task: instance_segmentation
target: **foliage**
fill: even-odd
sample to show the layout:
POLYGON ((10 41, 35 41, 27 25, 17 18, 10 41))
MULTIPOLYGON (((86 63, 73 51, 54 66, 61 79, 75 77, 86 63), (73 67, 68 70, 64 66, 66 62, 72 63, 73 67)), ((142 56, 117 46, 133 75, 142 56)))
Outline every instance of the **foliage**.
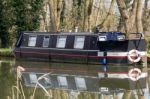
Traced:
POLYGON ((14 17, 13 13, 14 11, 13 7, 12 6, 12 1, 10 0, 0 0, 0 35, 1 43, 1 47, 8 47, 9 45, 9 31, 13 25, 14 17))
POLYGON ((40 16, 43 6, 42 8, 43 2, 43 0, 23 0, 25 1, 19 0, 14 0, 14 4, 15 12, 16 19, 15 23, 17 35, 18 37, 18 34, 22 31, 33 31, 38 29, 40 25, 40 16))
POLYGON ((14 57, 13 52, 11 48, 3 48, 1 49, 0 50, 0 56, 11 57, 13 57, 13 55, 14 57))
POLYGON ((1 46, 2 48, 9 47, 11 43, 12 44, 13 44, 15 37, 18 37, 18 34, 22 31, 29 31, 38 30, 38 29, 40 25, 40 16, 43 6, 43 0, 10 0, 0 0, 0 32, 1 46))

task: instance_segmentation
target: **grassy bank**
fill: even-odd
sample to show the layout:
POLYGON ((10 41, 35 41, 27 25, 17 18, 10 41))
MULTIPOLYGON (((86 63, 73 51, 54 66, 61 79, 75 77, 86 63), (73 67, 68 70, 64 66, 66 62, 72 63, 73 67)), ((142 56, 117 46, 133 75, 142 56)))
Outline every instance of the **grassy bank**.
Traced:
POLYGON ((7 57, 14 57, 13 50, 12 48, 0 48, 0 56, 7 57))

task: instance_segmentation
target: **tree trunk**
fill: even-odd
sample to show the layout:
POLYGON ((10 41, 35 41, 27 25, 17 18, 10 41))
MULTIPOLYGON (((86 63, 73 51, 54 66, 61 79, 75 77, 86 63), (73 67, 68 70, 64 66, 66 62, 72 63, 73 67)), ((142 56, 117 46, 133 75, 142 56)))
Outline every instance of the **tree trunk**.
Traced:
POLYGON ((83 27, 83 31, 87 31, 88 23, 88 12, 87 8, 88 10, 89 0, 85 0, 84 5, 84 14, 83 27))
POLYGON ((83 25, 83 29, 84 31, 88 31, 89 30, 90 22, 90 17, 93 3, 93 0, 85 0, 84 7, 84 16, 83 25))
POLYGON ((73 10, 72 12, 73 1, 71 0, 64 0, 64 4, 63 15, 63 24, 62 22, 64 30, 66 31, 70 30, 68 31, 72 31, 72 26, 73 28, 72 22, 73 24, 72 16, 73 10))
POLYGON ((56 19, 54 18, 56 18, 55 14, 56 16, 55 8, 56 8, 55 4, 55 0, 51 0, 48 2, 50 14, 50 24, 51 22, 50 29, 51 31, 56 32, 57 30, 56 23, 56 19))
POLYGON ((121 14, 121 17, 123 21, 124 25, 125 31, 127 34, 127 35, 132 32, 134 31, 137 32, 143 32, 142 17, 143 13, 142 15, 142 9, 144 4, 144 0, 134 0, 132 5, 132 9, 128 11, 128 9, 126 5, 124 0, 117 0, 118 7, 121 14))
POLYGON ((124 0, 117 0, 118 7, 122 18, 124 22, 125 31, 128 35, 129 31, 128 22, 129 16, 126 5, 124 0))
POLYGON ((142 33, 143 31, 143 25, 142 21, 143 9, 142 11, 145 0, 138 0, 137 8, 137 12, 135 13, 137 13, 136 18, 136 22, 137 22, 136 26, 137 30, 137 33, 142 33))
POLYGON ((109 23, 110 25, 109 20, 110 20, 113 13, 114 8, 115 0, 112 0, 111 3, 109 10, 109 11, 106 17, 100 25, 97 25, 101 28, 102 28, 108 25, 109 23))
MULTIPOLYGON (((57 31, 61 30, 60 29, 60 21, 61 13, 63 9, 62 10, 63 6, 63 2, 65 1, 61 0, 57 0, 57 6, 56 13, 57 11, 56 19, 56 23, 57 31)), ((54 0, 54 1, 55 1, 56 0, 54 0)))

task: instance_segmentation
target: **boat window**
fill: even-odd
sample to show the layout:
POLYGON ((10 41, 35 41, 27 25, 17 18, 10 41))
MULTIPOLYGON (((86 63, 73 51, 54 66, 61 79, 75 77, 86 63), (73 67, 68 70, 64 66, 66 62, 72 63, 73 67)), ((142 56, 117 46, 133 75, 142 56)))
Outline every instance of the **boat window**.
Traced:
POLYGON ((67 81, 66 77, 62 76, 59 76, 57 77, 59 84, 60 87, 66 87, 64 88, 68 87, 67 81))
POLYGON ((51 80, 49 76, 46 76, 43 78, 45 82, 46 87, 47 86, 51 86, 52 85, 51 80))
POLYGON ((30 73, 29 76, 31 85, 32 84, 36 84, 37 82, 37 75, 34 73, 30 73))
POLYGON ((66 36, 59 36, 57 39, 57 43, 56 47, 59 48, 65 48, 66 42, 66 36))
POLYGON ((80 77, 75 77, 75 81, 77 89, 82 90, 86 90, 87 89, 86 86, 85 79, 80 77))
POLYGON ((43 43, 43 47, 48 47, 49 45, 49 41, 50 37, 48 36, 44 36, 43 43))
POLYGON ((81 49, 83 49, 84 45, 84 43, 85 37, 83 36, 76 36, 75 39, 74 48, 81 49))
POLYGON ((36 44, 36 42, 37 36, 29 36, 28 46, 34 47, 36 44))

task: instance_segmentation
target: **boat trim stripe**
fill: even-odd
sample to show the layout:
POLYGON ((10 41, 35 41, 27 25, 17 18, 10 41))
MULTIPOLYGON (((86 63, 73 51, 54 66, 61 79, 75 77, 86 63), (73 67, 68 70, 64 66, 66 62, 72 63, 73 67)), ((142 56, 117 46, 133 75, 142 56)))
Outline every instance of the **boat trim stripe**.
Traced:
MULTIPOLYGON (((35 52, 31 52, 27 51, 29 52, 22 52, 21 53, 25 54, 36 54, 50 56, 60 56, 73 57, 84 57, 97 58, 127 58, 127 56, 96 56, 88 55, 90 56, 86 55, 82 55, 70 54, 66 54, 52 53, 45 53, 35 52)), ((20 51, 15 51, 16 53, 20 53, 20 52, 20 51)), ((147 55, 142 55, 142 57, 145 57, 147 55)))
POLYGON ((51 50, 56 50, 69 51, 76 51, 89 52, 98 52, 100 50, 92 50, 78 49, 68 49, 54 48, 46 48, 42 47, 44 48, 36 47, 20 47, 20 48, 33 49, 46 50, 46 49, 51 50))

